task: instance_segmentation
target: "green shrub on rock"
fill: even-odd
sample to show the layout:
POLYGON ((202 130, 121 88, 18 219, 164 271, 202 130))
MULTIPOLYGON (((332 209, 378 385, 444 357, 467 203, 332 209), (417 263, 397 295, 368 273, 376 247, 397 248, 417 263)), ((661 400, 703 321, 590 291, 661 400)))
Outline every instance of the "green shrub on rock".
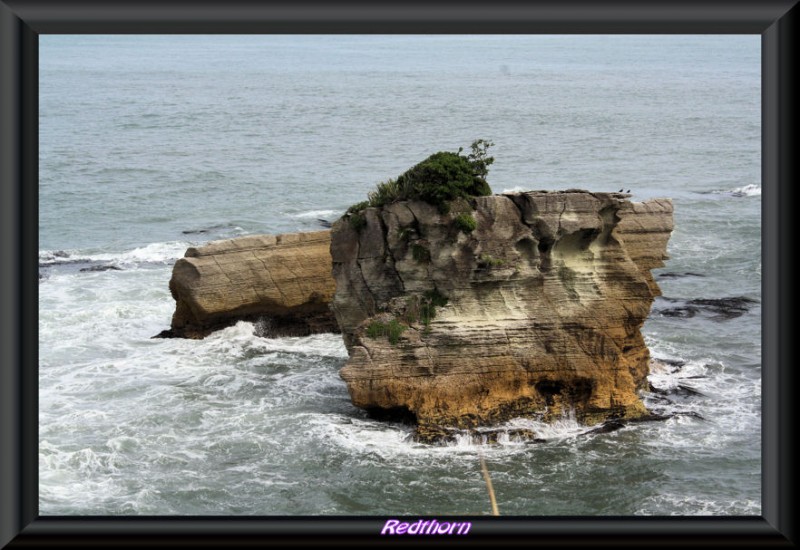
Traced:
POLYGON ((352 205, 347 209, 346 214, 358 213, 370 206, 369 201, 362 201, 353 205, 352 205))
MULTIPOLYGON (((445 213, 449 211, 449 202, 455 199, 491 195, 491 189, 485 179, 488 173, 488 167, 495 160, 487 154, 488 148, 494 145, 491 141, 480 139, 472 143, 471 148, 472 152, 466 156, 461 154, 463 149, 456 152, 437 152, 400 175, 397 179, 390 179, 377 185, 375 189, 368 194, 368 206, 380 207, 402 200, 421 200, 437 206, 440 212, 445 213)), ((348 214, 358 205, 357 211, 363 209, 363 202, 348 209, 348 214)))
POLYGON ((464 213, 458 215, 454 220, 455 225, 463 232, 466 234, 468 234, 475 230, 477 226, 477 222, 470 213, 464 213))
POLYGON ((447 212, 449 208, 447 203, 452 200, 461 197, 481 196, 491 194, 491 190, 485 180, 475 175, 474 167, 467 158, 458 153, 446 152, 440 152, 432 155, 397 178, 398 183, 404 188, 410 189, 413 197, 437 206, 440 212, 447 212))

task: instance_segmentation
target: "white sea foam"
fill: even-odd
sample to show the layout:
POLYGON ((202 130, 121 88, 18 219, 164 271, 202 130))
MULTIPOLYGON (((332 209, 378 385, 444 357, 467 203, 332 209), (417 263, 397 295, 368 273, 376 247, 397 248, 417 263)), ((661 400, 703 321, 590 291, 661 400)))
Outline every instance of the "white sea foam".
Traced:
POLYGON ((93 253, 80 250, 43 250, 39 252, 39 263, 45 265, 81 262, 105 262, 115 265, 127 267, 142 263, 157 263, 172 262, 183 256, 187 248, 196 244, 188 241, 171 241, 150 244, 120 253, 93 253))
POLYGON ((521 418, 512 419, 500 426, 503 429, 526 429, 535 433, 537 438, 548 440, 559 440, 571 438, 582 434, 592 429, 592 428, 582 424, 577 421, 574 410, 570 409, 560 417, 550 422, 544 422, 540 420, 521 418))
POLYGON ((274 352, 284 352, 321 357, 348 358, 347 351, 340 335, 336 334, 318 334, 301 337, 285 337, 269 338, 258 336, 258 328, 256 324, 244 321, 239 321, 234 325, 215 332, 203 340, 204 344, 210 347, 215 347, 233 352, 243 352, 251 348, 261 353, 274 352))
POLYGON ((293 214, 288 215, 293 218, 304 219, 315 219, 319 218, 326 219, 330 220, 332 218, 339 217, 343 212, 336 210, 325 209, 323 210, 314 210, 293 214))
POLYGON ((679 385, 698 381, 696 377, 705 377, 708 373, 708 362, 710 359, 694 360, 687 363, 680 367, 672 367, 668 364, 656 361, 649 374, 648 379, 653 386, 660 390, 675 390, 679 385))
POLYGON ((761 196, 762 192, 761 186, 756 184, 750 184, 745 186, 744 186, 733 189, 729 191, 733 196, 761 196))
POLYGON ((683 494, 672 494, 668 493, 650 497, 644 500, 643 506, 635 511, 633 515, 665 515, 678 516, 682 515, 703 516, 725 516, 730 515, 734 516, 747 515, 757 516, 761 514, 761 505, 757 500, 748 499, 713 500, 694 497, 683 494))
POLYGON ((354 455, 374 454, 384 461, 397 461, 399 457, 410 464, 432 460, 474 460, 479 453, 494 458, 511 457, 528 452, 538 447, 508 433, 520 429, 532 430, 538 438, 553 442, 571 439, 592 429, 578 423, 573 412, 549 423, 523 418, 513 419, 500 425, 483 429, 483 431, 499 431, 495 441, 490 444, 488 436, 482 436, 480 428, 475 433, 453 432, 453 441, 433 445, 415 442, 413 438, 414 428, 409 425, 379 421, 366 418, 355 418, 351 415, 331 415, 327 414, 313 415, 303 419, 303 424, 310 426, 306 436, 330 441, 335 447, 354 455))
MULTIPOLYGON (((190 243, 181 241, 171 241, 173 242, 154 243, 126 252, 114 259, 121 264, 131 264, 145 262, 164 262, 173 261, 183 256, 190 243)), ((95 259, 103 259, 102 254, 95 259)))
POLYGON ((525 188, 521 186, 516 186, 512 188, 504 189, 501 194, 512 194, 530 191, 530 189, 529 188, 525 188))

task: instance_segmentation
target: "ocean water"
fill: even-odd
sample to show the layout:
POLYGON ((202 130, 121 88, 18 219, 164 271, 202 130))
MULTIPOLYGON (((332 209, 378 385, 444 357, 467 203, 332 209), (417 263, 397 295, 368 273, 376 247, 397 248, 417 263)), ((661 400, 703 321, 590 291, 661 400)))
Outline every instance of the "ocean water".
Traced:
POLYGON ((41 515, 483 515, 491 512, 478 457, 486 457, 501 515, 759 515, 761 510, 761 323, 760 40, 758 36, 64 36, 40 36, 39 377, 39 502, 41 515), (533 428, 546 443, 528 444, 505 437, 493 445, 466 436, 450 446, 428 446, 411 441, 409 426, 372 420, 352 405, 339 372, 348 355, 338 335, 269 339, 258 337, 252 324, 242 322, 200 341, 150 339, 168 326, 174 306, 167 287, 173 262, 190 246, 241 235, 320 229, 319 219, 334 220, 380 181, 395 176, 435 151, 466 147, 478 137, 495 141, 489 179, 493 190, 583 188, 595 191, 631 190, 634 200, 673 197, 676 219, 666 266, 655 273, 665 296, 656 300, 643 332, 653 355, 669 362, 653 371, 646 404, 657 413, 679 413, 666 421, 633 424, 612 433, 591 435, 569 415, 551 426, 517 418, 508 426, 533 428))

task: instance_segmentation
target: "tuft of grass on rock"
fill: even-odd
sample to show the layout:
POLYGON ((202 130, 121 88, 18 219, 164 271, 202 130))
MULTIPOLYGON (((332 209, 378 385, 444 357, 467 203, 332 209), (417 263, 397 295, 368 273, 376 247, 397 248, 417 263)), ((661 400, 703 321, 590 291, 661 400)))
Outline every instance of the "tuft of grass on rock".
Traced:
POLYGON ((436 318, 436 308, 446 306, 448 302, 448 298, 439 292, 438 289, 433 289, 425 292, 419 305, 419 319, 425 327, 429 326, 432 319, 436 318))
POLYGON ((498 258, 494 258, 492 255, 484 254, 479 257, 478 264, 481 267, 501 267, 506 264, 505 260, 498 258))
POLYGON ((399 342, 400 335, 408 328, 396 319, 392 319, 386 326, 386 331, 388 340, 390 344, 395 345, 399 342))
POLYGON ((387 324, 380 321, 373 321, 367 326, 366 333, 367 337, 374 339, 386 336, 390 344, 395 345, 398 343, 401 335, 408 327, 402 324, 396 319, 392 319, 387 324))
POLYGON ((387 335, 387 325, 379 321, 372 321, 368 326, 366 331, 366 335, 370 338, 374 339, 387 335))

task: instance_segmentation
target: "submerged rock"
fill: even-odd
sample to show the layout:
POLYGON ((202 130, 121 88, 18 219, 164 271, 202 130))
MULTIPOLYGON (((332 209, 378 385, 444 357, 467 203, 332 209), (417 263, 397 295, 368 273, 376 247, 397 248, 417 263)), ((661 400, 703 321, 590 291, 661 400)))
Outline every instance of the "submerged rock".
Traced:
POLYGON ((689 277, 706 277, 703 274, 694 272, 685 272, 681 273, 673 272, 666 272, 658 274, 657 279, 673 279, 689 277))
MULTIPOLYGON (((711 319, 718 321, 724 321, 740 317, 749 311, 752 305, 757 304, 757 300, 742 296, 713 299, 694 299, 683 301, 683 304, 667 308, 653 310, 662 316, 682 318, 692 318, 701 313, 707 313, 711 319)), ((674 298, 662 298, 662 300, 673 303, 682 302, 682 300, 674 298)))
POLYGON ((105 265, 96 265, 86 268, 82 268, 78 271, 83 272, 92 272, 115 271, 119 271, 123 269, 112 264, 107 264, 105 265))
POLYGON ((640 331, 655 296, 661 294, 650 270, 662 266, 673 225, 671 200, 662 198, 634 204, 625 195, 574 190, 563 192, 533 192, 481 197, 454 202, 448 215, 421 201, 404 201, 347 215, 334 224, 330 238, 336 290, 332 305, 350 357, 342 372, 354 404, 379 417, 410 418, 417 423, 417 437, 424 441, 434 440, 451 428, 473 428, 521 416, 557 418, 568 409, 574 409, 578 420, 591 425, 611 419, 637 418, 648 414, 637 392, 647 388, 649 353, 640 331))
POLYGON ((202 338, 212 331, 232 325, 241 320, 260 321, 259 327, 268 327, 268 336, 297 336, 325 332, 339 332, 329 305, 336 286, 331 275, 330 231, 278 235, 258 235, 211 242, 202 247, 189 249, 175 264, 169 286, 176 305, 170 329, 159 333, 158 337, 202 338))

